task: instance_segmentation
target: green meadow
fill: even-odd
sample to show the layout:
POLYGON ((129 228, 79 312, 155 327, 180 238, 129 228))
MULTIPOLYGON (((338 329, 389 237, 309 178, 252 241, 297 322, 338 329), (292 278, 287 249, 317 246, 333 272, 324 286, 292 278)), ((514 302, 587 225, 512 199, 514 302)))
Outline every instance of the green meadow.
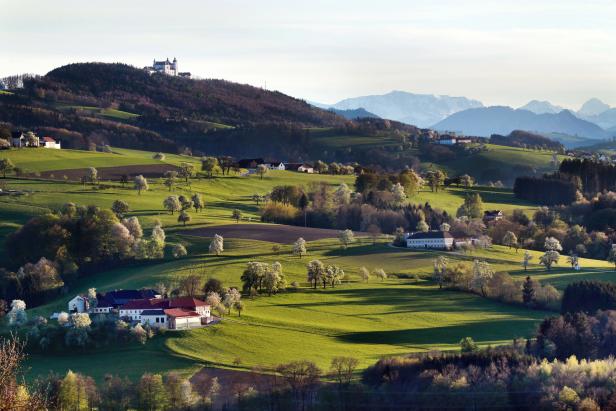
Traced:
MULTIPOLYGON (((162 221, 169 243, 183 242, 190 254, 183 259, 133 265, 80 279, 72 286, 68 294, 46 304, 29 310, 30 315, 46 315, 65 309, 68 298, 93 286, 101 291, 151 286, 160 281, 175 283, 184 276, 196 274, 205 279, 212 277, 222 280, 226 286, 241 286, 240 277, 248 261, 281 262, 288 283, 298 282, 285 292, 272 296, 244 297, 246 307, 240 318, 236 312, 224 316, 222 323, 202 329, 167 333, 151 340, 144 346, 112 347, 102 350, 31 356, 29 378, 52 371, 63 373, 70 369, 101 379, 107 372, 135 377, 146 371, 158 372, 174 370, 191 375, 202 365, 248 369, 259 367, 269 371, 281 362, 308 358, 326 369, 334 356, 352 355, 358 358, 362 368, 385 356, 436 350, 456 350, 461 338, 469 336, 483 346, 507 343, 513 339, 531 336, 538 323, 550 313, 501 303, 470 294, 441 290, 430 280, 433 261, 440 253, 435 251, 413 251, 391 247, 384 236, 374 246, 369 238, 360 238, 347 249, 342 249, 336 238, 308 242, 308 256, 300 258, 291 255, 291 245, 285 243, 279 252, 273 252, 271 242, 226 238, 224 254, 219 257, 207 254, 209 239, 194 235, 189 229, 233 223, 231 211, 238 208, 243 214, 243 223, 257 223, 260 209, 252 199, 253 194, 266 194, 274 186, 284 184, 308 185, 322 180, 334 186, 345 183, 352 187, 354 176, 310 175, 277 170, 264 176, 216 176, 211 179, 192 179, 189 184, 180 180, 171 193, 159 179, 149 179, 150 189, 140 195, 130 187, 106 181, 97 186, 72 182, 14 178, 0 179, 4 189, 22 190, 25 194, 17 196, 0 196, 0 241, 32 216, 56 210, 67 201, 109 207, 116 198, 128 201, 131 214, 139 217, 147 231, 155 219, 162 221), (207 204, 202 213, 189 212, 193 220, 185 227, 161 207, 163 199, 170 194, 189 195, 194 192, 202 193, 207 204), (334 288, 312 289, 306 281, 306 262, 314 258, 342 267, 346 274, 344 282, 334 288), (360 266, 384 269, 390 276, 387 280, 362 282, 357 274, 360 266)), ((476 257, 489 261, 496 271, 506 271, 520 278, 529 275, 562 289, 570 282, 584 278, 611 280, 616 275, 613 266, 603 261, 580 259, 581 271, 574 271, 566 265, 565 257, 550 273, 537 264, 540 253, 532 252, 534 258, 528 273, 521 268, 522 251, 495 246, 472 254, 446 253, 450 263, 461 262, 471 263, 476 257)), ((150 152, 114 149, 112 154, 64 150, 12 150, 0 153, 0 157, 8 157, 21 168, 39 172, 75 168, 158 164, 150 152)), ((461 205, 466 191, 460 188, 451 188, 435 193, 425 190, 410 197, 410 202, 425 203, 452 213, 461 205)), ((509 189, 478 187, 486 208, 533 210, 537 206, 516 200, 509 189)), ((168 154, 163 163, 177 164, 186 160, 198 164, 198 159, 168 154)), ((0 263, 11 260, 2 246, 0 263)))

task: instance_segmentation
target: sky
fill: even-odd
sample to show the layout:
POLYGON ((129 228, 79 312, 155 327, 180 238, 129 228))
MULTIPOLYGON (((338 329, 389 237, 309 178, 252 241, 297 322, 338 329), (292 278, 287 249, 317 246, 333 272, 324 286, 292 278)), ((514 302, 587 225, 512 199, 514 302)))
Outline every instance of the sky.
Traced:
POLYGON ((218 78, 265 87, 311 101, 332 103, 345 98, 401 90, 418 93, 464 96, 480 100, 487 105, 508 105, 517 107, 533 99, 545 100, 575 110, 591 96, 616 106, 616 0, 511 1, 491 0, 363 0, 259 1, 115 0, 0 0, 0 9, 6 18, 0 26, 0 76, 26 72, 41 74, 68 63, 97 61, 126 63, 140 67, 151 64, 153 59, 178 58, 181 71, 189 71, 202 78, 218 78))

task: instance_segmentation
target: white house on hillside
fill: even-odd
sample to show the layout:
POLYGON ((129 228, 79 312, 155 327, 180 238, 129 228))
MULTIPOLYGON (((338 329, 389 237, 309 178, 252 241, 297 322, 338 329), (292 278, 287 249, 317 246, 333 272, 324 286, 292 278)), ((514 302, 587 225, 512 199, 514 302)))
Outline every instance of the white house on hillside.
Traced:
POLYGON ((454 247, 454 237, 449 232, 443 231, 429 231, 427 232, 419 232, 411 233, 406 235, 406 244, 407 248, 420 249, 444 249, 448 250, 454 247))
POLYGON ((39 146, 45 148, 57 149, 61 149, 61 143, 51 137, 44 137, 39 140, 39 146))
POLYGON ((88 312, 89 306, 88 298, 84 296, 78 295, 71 299, 68 303, 68 312, 75 313, 81 313, 88 312))

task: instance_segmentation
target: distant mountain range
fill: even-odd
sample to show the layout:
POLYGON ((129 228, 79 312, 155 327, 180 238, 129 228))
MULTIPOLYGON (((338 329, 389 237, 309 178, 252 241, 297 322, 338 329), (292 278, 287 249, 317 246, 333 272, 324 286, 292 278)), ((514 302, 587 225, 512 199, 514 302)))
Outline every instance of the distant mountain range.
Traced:
POLYGON ((531 111, 500 106, 493 106, 466 110, 454 114, 432 126, 437 130, 443 130, 454 131, 469 135, 482 136, 489 136, 493 134, 507 135, 514 130, 523 130, 541 134, 551 134, 556 133, 574 136, 581 136, 591 139, 606 139, 610 134, 594 123, 576 117, 572 112, 565 110, 555 114, 550 113, 536 114, 531 111))
POLYGON ((331 105, 311 103, 315 106, 328 109, 347 118, 368 117, 374 116, 394 120, 424 128, 431 128, 442 131, 456 131, 467 135, 488 136, 495 134, 507 135, 514 130, 523 130, 542 134, 561 142, 568 147, 583 145, 616 135, 616 108, 612 108, 597 98, 592 98, 585 102, 578 111, 571 111, 547 101, 533 100, 517 109, 503 106, 486 107, 479 101, 463 97, 440 96, 399 91, 393 91, 387 94, 365 96, 345 99, 331 105))
POLYGON ((417 94, 401 91, 393 91, 388 94, 364 96, 345 99, 331 105, 312 103, 318 107, 339 110, 352 110, 361 108, 382 118, 394 120, 421 127, 428 127, 440 121, 454 113, 471 108, 484 107, 481 102, 463 97, 440 96, 425 94, 417 94))

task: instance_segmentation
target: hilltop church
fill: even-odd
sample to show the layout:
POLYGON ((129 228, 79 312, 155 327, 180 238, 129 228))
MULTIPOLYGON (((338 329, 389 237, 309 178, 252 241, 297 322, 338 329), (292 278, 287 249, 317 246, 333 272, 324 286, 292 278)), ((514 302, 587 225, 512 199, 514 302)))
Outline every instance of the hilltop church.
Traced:
POLYGON ((174 57, 172 62, 167 59, 163 61, 157 61, 154 59, 152 66, 147 67, 143 68, 150 74, 158 73, 173 76, 177 76, 181 77, 190 78, 191 76, 191 72, 179 72, 177 58, 174 57))

